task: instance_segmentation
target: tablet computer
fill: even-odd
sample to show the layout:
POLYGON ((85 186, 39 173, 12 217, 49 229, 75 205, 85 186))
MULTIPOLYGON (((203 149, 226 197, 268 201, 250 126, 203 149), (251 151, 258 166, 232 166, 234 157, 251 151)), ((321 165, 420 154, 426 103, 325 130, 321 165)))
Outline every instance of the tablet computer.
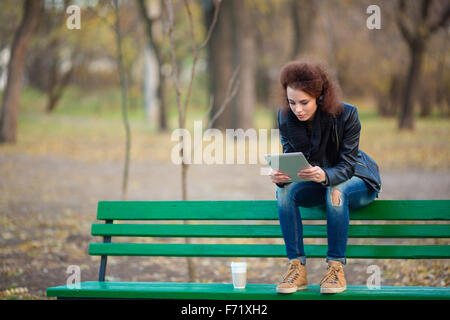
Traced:
POLYGON ((305 157, 302 152, 295 152, 293 153, 271 154, 265 154, 264 156, 266 160, 270 167, 274 170, 279 170, 285 173, 291 177, 291 180, 287 181, 289 182, 310 181, 297 176, 298 171, 304 168, 310 167, 310 165, 305 157))

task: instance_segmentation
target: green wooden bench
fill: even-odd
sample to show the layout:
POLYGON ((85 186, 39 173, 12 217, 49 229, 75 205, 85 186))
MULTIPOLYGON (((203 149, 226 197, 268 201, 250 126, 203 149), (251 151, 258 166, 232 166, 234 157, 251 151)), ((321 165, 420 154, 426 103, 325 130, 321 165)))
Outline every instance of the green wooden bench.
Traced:
MULTIPOLYGON (((135 298, 168 299, 235 299, 240 300, 287 299, 450 299, 450 288, 442 287, 415 287, 381 286, 381 289, 370 289, 365 285, 348 285, 346 292, 334 295, 320 295, 318 285, 309 285, 307 290, 287 295, 276 294, 276 284, 259 284, 249 283, 244 290, 234 290, 231 283, 184 283, 162 282, 112 282, 104 281, 108 256, 158 256, 181 257, 273 257, 286 258, 284 245, 274 244, 192 244, 146 243, 113 243, 112 239, 118 237, 190 237, 213 238, 282 238, 279 224, 262 224, 251 220, 278 220, 277 205, 275 200, 261 201, 99 201, 97 219, 106 221, 92 224, 92 235, 103 237, 103 243, 90 243, 89 254, 101 257, 99 277, 99 281, 81 282, 79 290, 62 286, 47 288, 47 297, 70 298, 135 298), (215 220, 215 224, 169 224, 129 223, 137 220, 147 221, 166 220, 215 220), (224 220, 240 220, 241 224, 227 224, 224 220), (128 223, 112 223, 126 220, 128 223)), ((401 220, 403 224, 388 224, 381 222, 374 224, 350 224, 349 237, 358 238, 450 238, 450 200, 411 200, 407 201, 387 200, 377 200, 365 208, 351 212, 351 220, 401 220), (440 221, 446 224, 407 224, 404 220, 440 221)), ((371 259, 450 259, 450 248, 449 244, 433 245, 348 245, 347 258, 371 259)), ((303 220, 324 220, 325 224, 317 225, 304 225, 304 238, 326 238, 326 213, 323 207, 301 208, 303 220)), ((327 245, 305 245, 306 255, 311 258, 325 258, 327 249, 327 245)))

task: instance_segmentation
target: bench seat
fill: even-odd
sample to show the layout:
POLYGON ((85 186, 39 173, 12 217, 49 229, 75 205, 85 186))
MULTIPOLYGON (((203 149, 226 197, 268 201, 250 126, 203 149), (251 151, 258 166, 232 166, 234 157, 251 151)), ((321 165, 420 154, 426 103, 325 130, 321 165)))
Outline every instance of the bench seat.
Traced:
POLYGON ((80 283, 80 289, 69 289, 66 285, 47 289, 47 296, 63 298, 103 298, 154 299, 201 299, 224 300, 305 300, 311 299, 316 300, 324 299, 331 300, 363 300, 384 299, 391 300, 432 299, 450 299, 450 288, 436 287, 413 287, 381 286, 381 289, 369 289, 365 286, 358 286, 350 285, 345 292, 334 295, 326 295, 320 294, 320 285, 309 285, 307 290, 285 295, 276 293, 276 284, 247 284, 246 289, 234 289, 232 284, 222 283, 186 283, 164 282, 102 282, 94 281, 80 283))

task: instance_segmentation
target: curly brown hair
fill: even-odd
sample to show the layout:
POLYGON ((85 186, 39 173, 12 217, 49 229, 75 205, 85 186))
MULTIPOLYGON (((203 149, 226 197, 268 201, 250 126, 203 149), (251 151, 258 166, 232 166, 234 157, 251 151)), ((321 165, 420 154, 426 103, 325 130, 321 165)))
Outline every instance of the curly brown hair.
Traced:
POLYGON ((282 69, 280 73, 280 82, 282 86, 283 104, 283 113, 290 109, 287 100, 287 86, 297 90, 301 90, 318 99, 323 93, 323 100, 319 101, 318 106, 323 111, 334 116, 343 110, 341 99, 342 94, 339 86, 333 76, 331 71, 324 64, 316 62, 310 62, 290 61, 282 69))

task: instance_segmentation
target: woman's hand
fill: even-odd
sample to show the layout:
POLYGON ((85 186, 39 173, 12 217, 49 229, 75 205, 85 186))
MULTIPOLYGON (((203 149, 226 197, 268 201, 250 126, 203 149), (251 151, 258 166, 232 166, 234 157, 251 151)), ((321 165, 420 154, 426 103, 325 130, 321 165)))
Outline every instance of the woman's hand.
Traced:
POLYGON ((286 174, 279 170, 272 170, 270 174, 271 179, 273 183, 282 183, 287 182, 292 178, 286 174))
POLYGON ((318 183, 322 183, 326 181, 326 175, 324 171, 318 166, 309 166, 311 167, 300 170, 297 174, 300 178, 313 181, 318 183))

